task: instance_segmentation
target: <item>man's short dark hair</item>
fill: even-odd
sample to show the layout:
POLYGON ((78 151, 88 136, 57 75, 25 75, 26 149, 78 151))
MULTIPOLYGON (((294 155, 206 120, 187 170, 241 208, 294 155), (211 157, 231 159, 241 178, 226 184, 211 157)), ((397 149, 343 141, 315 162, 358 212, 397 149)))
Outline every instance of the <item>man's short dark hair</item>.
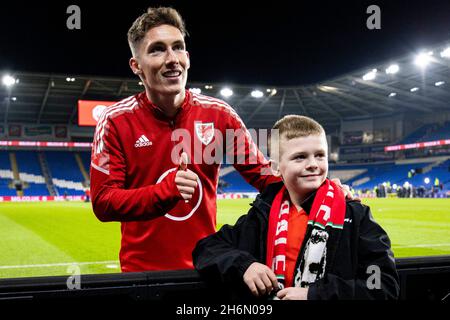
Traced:
POLYGON ((185 27, 185 24, 180 14, 175 9, 168 7, 161 7, 155 8, 149 7, 147 11, 136 19, 128 31, 127 35, 130 48, 134 56, 134 54, 141 41, 145 36, 148 30, 159 26, 164 24, 173 26, 178 29, 179 29, 184 38, 188 34, 185 27))

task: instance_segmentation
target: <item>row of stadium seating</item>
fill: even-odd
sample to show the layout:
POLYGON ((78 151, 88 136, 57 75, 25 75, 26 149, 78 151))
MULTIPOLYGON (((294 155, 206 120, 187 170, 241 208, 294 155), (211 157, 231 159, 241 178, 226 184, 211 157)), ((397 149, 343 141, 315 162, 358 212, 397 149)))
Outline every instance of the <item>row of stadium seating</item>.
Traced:
MULTIPOLYGON (((365 189, 372 190, 377 186, 386 182, 400 186, 407 182, 416 187, 422 186, 429 190, 437 177, 442 184, 444 190, 450 190, 450 159, 446 160, 441 160, 443 159, 429 162, 413 162, 404 164, 400 163, 391 162, 367 164, 345 165, 330 165, 330 177, 337 177, 343 182, 359 190, 365 189), (413 169, 416 173, 412 176, 407 176, 413 169), (424 183, 427 176, 429 179, 429 183, 424 183)), ((244 180, 238 172, 234 170, 230 170, 231 166, 224 166, 225 170, 221 170, 228 173, 221 176, 220 192, 255 192, 257 191, 244 180)))
POLYGON ((420 127, 408 135, 397 144, 409 144, 419 142, 433 141, 447 139, 450 137, 450 122, 446 122, 442 124, 427 124, 420 127))
POLYGON ((47 184, 44 166, 47 166, 49 177, 53 185, 57 195, 83 195, 86 188, 86 180, 76 160, 76 156, 80 155, 85 172, 89 172, 90 160, 90 152, 84 152, 48 151, 36 152, 38 151, 0 151, 0 196, 15 196, 18 194, 15 187, 14 182, 14 166, 12 162, 16 163, 19 176, 22 186, 24 196, 46 196, 51 195, 47 184), (42 161, 46 162, 44 165, 42 161))
MULTIPOLYGON (((21 182, 25 182, 23 192, 24 196, 50 195, 38 154, 43 154, 47 162, 51 180, 58 195, 83 195, 86 187, 85 180, 75 156, 79 156, 86 172, 89 172, 90 160, 90 152, 46 151, 41 152, 29 151, 14 151, 21 182)), ((430 189, 437 177, 445 190, 450 190, 450 160, 442 160, 437 162, 414 162, 405 164, 392 162, 348 165, 330 165, 330 176, 339 178, 348 185, 360 190, 365 189, 370 190, 387 181, 392 185, 396 184, 400 186, 407 182, 416 187, 423 186, 430 189), (424 172, 408 177, 408 173, 413 170, 424 172), (423 181, 427 177, 431 180, 428 184, 423 181)), ((225 193, 256 192, 258 191, 248 184, 236 170, 231 165, 222 165, 219 192, 225 193)), ((0 151, 0 196, 13 196, 18 195, 13 184, 14 176, 10 156, 12 152, 0 151)))

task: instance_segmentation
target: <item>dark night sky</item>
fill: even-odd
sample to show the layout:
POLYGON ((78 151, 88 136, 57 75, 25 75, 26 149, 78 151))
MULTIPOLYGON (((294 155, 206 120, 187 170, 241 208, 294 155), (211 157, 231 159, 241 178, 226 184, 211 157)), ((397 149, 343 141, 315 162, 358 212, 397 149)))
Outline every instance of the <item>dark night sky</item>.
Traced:
POLYGON ((179 10, 185 19, 190 36, 187 43, 191 58, 190 80, 250 84, 295 85, 312 83, 330 78, 392 58, 412 53, 423 48, 450 40, 450 0, 406 1, 395 0, 385 1, 288 1, 278 0, 273 3, 259 1, 201 1, 197 0, 173 1, 126 1, 92 2, 72 0, 53 3, 42 1, 28 2, 16 1, 3 1, 0 5, 0 71, 11 70, 53 73, 133 77, 127 63, 130 55, 126 39, 126 32, 136 17, 149 6, 170 5, 179 10), (75 3, 81 7, 81 30, 70 31, 66 27, 66 7, 75 3), (366 9, 372 3, 381 7, 381 30, 368 30, 366 26, 366 9))

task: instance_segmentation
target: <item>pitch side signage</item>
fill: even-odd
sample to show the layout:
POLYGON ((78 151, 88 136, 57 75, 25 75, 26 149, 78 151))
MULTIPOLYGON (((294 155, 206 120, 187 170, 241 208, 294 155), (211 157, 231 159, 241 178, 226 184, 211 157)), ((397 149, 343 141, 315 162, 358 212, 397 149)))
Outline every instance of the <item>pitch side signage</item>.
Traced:
POLYGON ((104 101, 82 100, 78 100, 78 126, 96 126, 98 119, 103 111, 108 107, 116 103, 118 101, 104 101))
POLYGON ((386 152, 396 151, 412 149, 417 149, 431 147, 446 145, 450 145, 450 139, 445 139, 447 140, 439 140, 433 141, 421 142, 403 145, 399 145, 389 146, 385 147, 384 150, 386 152))

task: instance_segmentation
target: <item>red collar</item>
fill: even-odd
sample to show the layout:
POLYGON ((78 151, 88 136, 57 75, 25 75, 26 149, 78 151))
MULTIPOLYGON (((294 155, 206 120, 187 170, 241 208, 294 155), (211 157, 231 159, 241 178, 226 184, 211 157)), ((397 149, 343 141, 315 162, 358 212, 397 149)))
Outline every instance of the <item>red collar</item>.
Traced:
POLYGON ((143 106, 149 110, 156 116, 164 120, 172 120, 177 117, 179 117, 185 114, 188 110, 190 106, 189 102, 191 97, 189 90, 185 90, 185 97, 175 116, 173 117, 169 117, 164 113, 162 109, 149 100, 147 96, 145 91, 138 93, 136 97, 139 103, 139 104, 143 106))

